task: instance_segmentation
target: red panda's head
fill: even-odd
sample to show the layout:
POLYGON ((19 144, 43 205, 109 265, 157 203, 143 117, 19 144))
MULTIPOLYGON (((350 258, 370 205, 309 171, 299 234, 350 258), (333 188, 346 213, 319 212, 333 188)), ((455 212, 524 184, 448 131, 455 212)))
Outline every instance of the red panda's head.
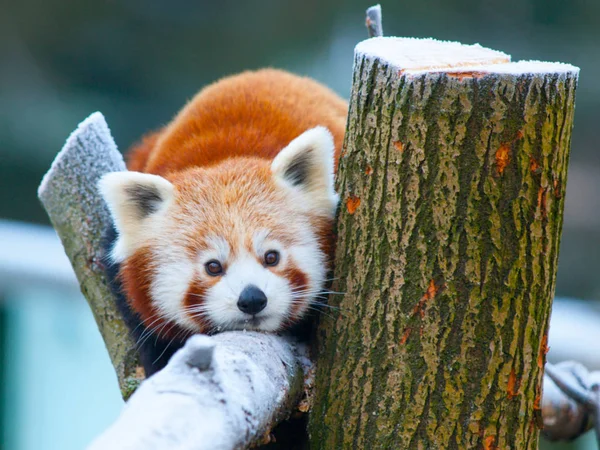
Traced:
POLYGON ((338 199, 334 189, 334 145, 330 133, 324 127, 317 127, 302 134, 281 151, 274 160, 255 158, 232 158, 210 167, 197 167, 163 177, 135 172, 115 172, 102 177, 100 188, 112 214, 118 235, 111 257, 121 264, 120 278, 131 305, 141 316, 146 326, 155 330, 166 329, 173 325, 191 332, 210 332, 232 329, 278 330, 301 318, 322 289, 328 269, 332 224, 338 199))

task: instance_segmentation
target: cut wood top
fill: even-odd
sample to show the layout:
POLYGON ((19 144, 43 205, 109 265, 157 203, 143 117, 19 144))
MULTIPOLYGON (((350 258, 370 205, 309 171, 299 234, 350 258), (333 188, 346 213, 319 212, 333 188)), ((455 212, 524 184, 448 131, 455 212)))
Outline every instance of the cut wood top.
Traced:
POLYGON ((355 49, 355 54, 383 60, 402 71, 403 74, 421 74, 425 72, 470 73, 504 73, 508 74, 547 73, 579 73, 579 68, 570 64, 536 61, 527 61, 511 62, 511 55, 484 47, 478 44, 467 45, 456 42, 427 39, 391 37, 376 37, 360 42, 355 49))

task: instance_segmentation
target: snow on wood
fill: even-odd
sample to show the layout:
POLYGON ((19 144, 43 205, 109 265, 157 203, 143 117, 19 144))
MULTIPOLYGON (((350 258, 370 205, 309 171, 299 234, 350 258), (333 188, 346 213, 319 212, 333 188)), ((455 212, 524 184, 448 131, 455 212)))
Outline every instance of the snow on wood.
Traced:
POLYGON ((272 426, 289 415, 303 391, 303 370, 300 361, 305 359, 305 349, 278 336, 253 332, 227 332, 210 337, 201 335, 193 336, 171 359, 167 367, 142 383, 127 403, 118 421, 89 446, 87 450, 168 450, 172 449, 191 450, 232 450, 267 441, 272 426))
POLYGON ((443 41, 432 39, 402 38, 393 37, 376 37, 361 42, 355 47, 355 56, 367 55, 373 58, 385 60, 389 64, 404 70, 433 70, 464 66, 505 63, 510 62, 510 56, 502 52, 483 47, 478 44, 472 45, 465 45, 458 42, 443 41))
POLYGON ((109 172, 126 170, 122 157, 119 153, 102 114, 97 111, 83 121, 67 140, 40 184, 38 195, 61 241, 79 282, 80 287, 90 306, 107 348, 117 375, 123 396, 127 397, 139 382, 136 375, 137 363, 137 352, 121 316, 116 309, 102 263, 101 238, 110 221, 110 215, 97 189, 97 182, 102 175, 109 172))
POLYGON ((462 73, 470 72, 483 73, 525 74, 530 73, 542 74, 551 73, 578 73, 579 69, 569 64, 537 61, 527 61, 511 62, 511 56, 505 53, 483 47, 479 44, 467 45, 456 42, 427 39, 388 37, 377 37, 363 41, 356 46, 355 52, 357 57, 366 56, 370 59, 381 59, 405 73, 416 75, 429 72, 462 73))

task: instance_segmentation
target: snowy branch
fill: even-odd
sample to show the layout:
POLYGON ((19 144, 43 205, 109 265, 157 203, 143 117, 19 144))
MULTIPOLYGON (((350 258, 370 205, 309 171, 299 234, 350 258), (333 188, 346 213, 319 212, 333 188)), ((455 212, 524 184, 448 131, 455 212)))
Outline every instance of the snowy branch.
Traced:
POLYGON ((116 307, 102 263, 101 241, 103 232, 110 222, 110 215, 96 188, 99 177, 109 172, 126 170, 122 157, 119 153, 102 114, 98 112, 88 116, 70 136, 43 179, 38 190, 38 196, 61 240, 66 253, 73 267, 82 291, 88 302, 106 346, 117 375, 123 397, 127 398, 139 383, 139 373, 144 373, 138 368, 137 353, 124 322, 116 307))
POLYGON ((280 420, 287 418, 303 392, 303 371, 299 361, 308 361, 304 356, 304 349, 277 336, 250 332, 228 332, 211 337, 199 335, 191 337, 184 347, 175 354, 165 368, 144 382, 129 400, 118 421, 94 442, 87 450, 163 450, 175 448, 185 450, 231 450, 268 442, 271 428, 280 420))
POLYGON ((600 372, 590 372, 581 364, 571 361, 566 361, 554 365, 547 363, 545 369, 542 404, 543 428, 543 435, 550 440, 574 440, 595 426, 597 439, 600 445, 600 399, 599 395, 600 383, 600 372))
POLYGON ((366 10, 366 25, 369 37, 379 37, 383 36, 382 19, 382 13, 381 6, 378 4, 371 7, 366 10))

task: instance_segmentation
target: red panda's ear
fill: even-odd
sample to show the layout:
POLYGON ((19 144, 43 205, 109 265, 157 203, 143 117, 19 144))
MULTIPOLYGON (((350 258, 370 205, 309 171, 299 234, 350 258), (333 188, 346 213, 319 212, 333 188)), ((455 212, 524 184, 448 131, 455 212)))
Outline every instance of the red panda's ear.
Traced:
POLYGON ((301 194, 305 194, 304 204, 312 209, 316 209, 327 215, 334 216, 338 198, 334 188, 334 157, 335 149, 332 134, 324 127, 316 127, 305 132, 290 142, 274 159, 271 166, 271 170, 278 183, 282 184, 301 194))
POLYGON ((137 249, 144 234, 142 229, 149 219, 164 210, 165 206, 169 204, 173 196, 174 189, 172 184, 164 178, 154 175, 128 171, 105 174, 99 181, 99 189, 109 208, 119 235, 118 240, 113 250, 113 256, 115 260, 119 261, 124 259, 137 249))

